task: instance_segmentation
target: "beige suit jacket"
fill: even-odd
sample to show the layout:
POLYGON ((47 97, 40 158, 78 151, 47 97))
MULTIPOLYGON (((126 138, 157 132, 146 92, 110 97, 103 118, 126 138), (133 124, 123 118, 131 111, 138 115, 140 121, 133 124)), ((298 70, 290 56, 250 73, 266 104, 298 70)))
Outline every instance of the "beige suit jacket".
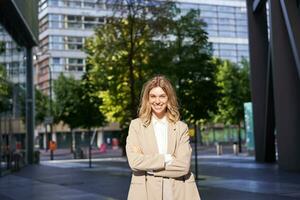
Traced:
POLYGON ((163 200, 163 191, 164 184, 168 184, 168 188, 171 188, 173 196, 172 200, 199 200, 200 198, 193 174, 190 171, 191 154, 192 150, 189 141, 188 128, 186 124, 180 121, 173 123, 169 123, 168 130, 168 142, 167 153, 173 155, 174 158, 170 165, 165 166, 164 161, 164 156, 158 153, 158 149, 152 123, 146 127, 143 123, 140 118, 132 120, 129 129, 129 133, 127 138, 126 149, 129 165, 133 171, 132 175, 131 184, 129 189, 128 200, 163 200), (142 150, 142 154, 134 152, 133 147, 138 147, 142 150), (154 170, 154 176, 146 175, 146 171, 154 170))

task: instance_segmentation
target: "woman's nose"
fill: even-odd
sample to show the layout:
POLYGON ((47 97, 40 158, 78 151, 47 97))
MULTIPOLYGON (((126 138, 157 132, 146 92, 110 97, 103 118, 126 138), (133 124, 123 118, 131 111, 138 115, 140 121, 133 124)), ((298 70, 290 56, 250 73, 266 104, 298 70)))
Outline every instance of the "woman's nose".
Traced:
POLYGON ((160 99, 159 98, 155 98, 155 103, 160 103, 160 99))

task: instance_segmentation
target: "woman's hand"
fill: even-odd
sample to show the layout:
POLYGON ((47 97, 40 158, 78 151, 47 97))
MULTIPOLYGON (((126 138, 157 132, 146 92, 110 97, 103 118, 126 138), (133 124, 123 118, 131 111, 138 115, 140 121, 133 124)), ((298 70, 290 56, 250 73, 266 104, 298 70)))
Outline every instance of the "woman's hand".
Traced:
POLYGON ((138 146, 133 146, 132 149, 135 153, 143 154, 143 153, 140 147, 138 146))

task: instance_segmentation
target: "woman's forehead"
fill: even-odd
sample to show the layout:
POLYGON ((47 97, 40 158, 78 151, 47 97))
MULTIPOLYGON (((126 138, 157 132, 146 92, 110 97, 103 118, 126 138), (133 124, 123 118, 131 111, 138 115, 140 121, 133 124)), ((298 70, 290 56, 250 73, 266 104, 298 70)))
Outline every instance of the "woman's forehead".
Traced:
POLYGON ((165 94, 167 93, 163 90, 164 89, 158 86, 153 88, 149 91, 149 94, 158 95, 165 94))

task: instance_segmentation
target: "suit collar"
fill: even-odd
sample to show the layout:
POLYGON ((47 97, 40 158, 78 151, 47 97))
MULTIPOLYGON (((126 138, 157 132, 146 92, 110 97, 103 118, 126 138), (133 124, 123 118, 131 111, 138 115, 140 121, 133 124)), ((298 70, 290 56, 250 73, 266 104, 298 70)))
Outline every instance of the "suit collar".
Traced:
POLYGON ((169 123, 168 130, 168 145, 167 150, 168 154, 173 154, 175 148, 176 138, 176 127, 174 123, 169 123))
MULTIPOLYGON (((148 126, 144 126, 144 133, 145 139, 149 146, 150 151, 154 154, 159 153, 155 135, 154 130, 153 123, 151 122, 148 126)), ((176 139, 176 124, 169 122, 168 125, 168 140, 167 153, 169 154, 173 154, 175 149, 176 139)))

